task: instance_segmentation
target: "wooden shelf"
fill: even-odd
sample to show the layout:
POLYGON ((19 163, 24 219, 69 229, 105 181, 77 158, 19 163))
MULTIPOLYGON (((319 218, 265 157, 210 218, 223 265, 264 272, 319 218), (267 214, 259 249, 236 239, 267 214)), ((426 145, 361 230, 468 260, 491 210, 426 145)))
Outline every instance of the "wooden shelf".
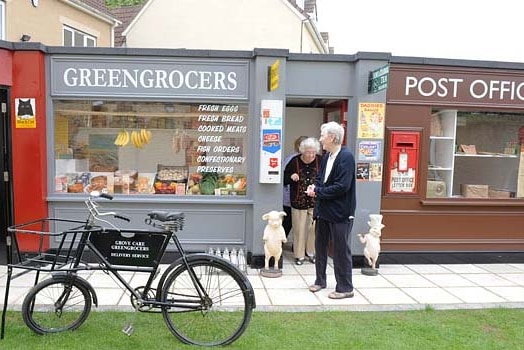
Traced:
POLYGON ((455 157, 462 157, 481 158, 518 158, 518 156, 516 155, 493 154, 471 154, 459 153, 455 153, 455 157))

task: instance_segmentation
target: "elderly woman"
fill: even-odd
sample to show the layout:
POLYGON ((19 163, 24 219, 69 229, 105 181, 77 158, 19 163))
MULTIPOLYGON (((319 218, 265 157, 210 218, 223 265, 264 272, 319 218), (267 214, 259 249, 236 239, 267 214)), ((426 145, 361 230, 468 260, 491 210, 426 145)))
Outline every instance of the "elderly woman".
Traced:
POLYGON ((291 213, 293 225, 293 250, 297 265, 302 265, 306 255, 313 264, 315 261, 315 228, 313 220, 313 211, 315 199, 306 194, 307 187, 314 183, 320 164, 320 144, 317 139, 310 137, 305 139, 300 143, 299 150, 299 154, 290 160, 284 171, 284 185, 290 185, 290 195, 291 213))

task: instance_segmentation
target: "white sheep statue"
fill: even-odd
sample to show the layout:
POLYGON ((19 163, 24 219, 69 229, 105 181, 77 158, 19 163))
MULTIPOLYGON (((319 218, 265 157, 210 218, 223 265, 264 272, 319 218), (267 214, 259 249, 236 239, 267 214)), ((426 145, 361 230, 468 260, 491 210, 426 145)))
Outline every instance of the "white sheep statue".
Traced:
POLYGON ((287 214, 283 211, 270 211, 262 216, 262 219, 267 221, 263 236, 265 257, 265 270, 269 270, 269 262, 271 257, 274 257, 274 268, 278 270, 278 263, 282 254, 282 245, 287 242, 284 229, 282 223, 283 217, 287 214))
POLYGON ((365 245, 363 252, 368 264, 372 270, 376 270, 376 265, 380 251, 380 244, 381 230, 386 226, 381 223, 382 219, 382 215, 376 214, 370 214, 368 224, 370 227, 369 232, 364 235, 360 234, 358 235, 361 243, 365 245))

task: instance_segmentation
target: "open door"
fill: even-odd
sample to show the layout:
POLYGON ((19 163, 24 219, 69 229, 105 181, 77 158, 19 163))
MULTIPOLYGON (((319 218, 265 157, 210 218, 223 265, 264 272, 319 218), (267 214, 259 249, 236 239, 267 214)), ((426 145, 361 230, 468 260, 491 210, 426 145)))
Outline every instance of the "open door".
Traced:
MULTIPOLYGON (((347 115, 348 105, 347 100, 341 100, 327 104, 324 108, 324 123, 328 122, 333 121, 337 122, 343 126, 346 131, 347 129, 347 115)), ((343 141, 343 145, 347 145, 346 144, 347 137, 345 137, 343 141)))

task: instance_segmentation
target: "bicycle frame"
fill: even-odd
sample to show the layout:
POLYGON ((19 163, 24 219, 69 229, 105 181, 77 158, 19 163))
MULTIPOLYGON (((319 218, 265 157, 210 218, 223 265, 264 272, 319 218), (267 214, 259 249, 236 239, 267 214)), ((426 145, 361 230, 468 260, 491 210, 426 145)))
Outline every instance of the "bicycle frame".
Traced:
MULTIPOLYGON (((169 272, 173 270, 177 265, 183 264, 187 267, 193 283, 197 290, 202 301, 208 296, 200 281, 190 267, 187 261, 186 254, 176 234, 177 230, 183 226, 183 216, 178 217, 178 222, 169 222, 160 225, 152 222, 151 218, 147 219, 146 223, 159 230, 155 231, 135 230, 122 230, 109 221, 103 219, 100 217, 111 216, 128 221, 128 219, 114 212, 100 212, 98 204, 92 199, 97 196, 108 198, 104 194, 92 193, 85 202, 89 212, 85 228, 88 229, 95 227, 97 222, 102 222, 110 226, 112 229, 94 233, 102 236, 117 232, 125 237, 126 234, 137 235, 153 235, 163 237, 163 241, 158 250, 158 254, 152 266, 135 266, 117 265, 110 262, 110 261, 91 238, 93 237, 92 232, 88 231, 82 236, 77 250, 77 254, 73 268, 78 271, 86 246, 95 255, 96 259, 99 263, 99 267, 90 266, 88 270, 101 270, 111 272, 118 280, 132 295, 136 300, 137 305, 141 305, 156 308, 166 306, 180 308, 192 308, 188 306, 196 301, 185 299, 178 299, 172 300, 168 303, 164 303, 160 301, 160 292, 162 288, 161 284, 169 272), (160 263, 171 240, 180 254, 180 258, 170 265, 154 289, 153 282, 158 273, 160 263), (149 273, 149 277, 141 293, 131 286, 118 271, 145 272, 149 273), (147 297, 149 291, 156 291, 154 299, 147 297)), ((198 305, 193 308, 191 309, 198 309, 198 305)), ((139 311, 147 311, 142 309, 138 308, 139 311)))
MULTIPOLYGON (((212 346, 229 344, 237 339, 245 330, 250 320, 252 311, 256 306, 254 292, 249 281, 238 268, 223 258, 203 253, 186 254, 177 235, 184 225, 184 214, 179 212, 168 212, 158 211, 149 213, 145 221, 152 229, 121 229, 104 217, 110 216, 128 221, 129 219, 114 212, 103 212, 96 201, 97 197, 112 199, 110 195, 92 191, 85 202, 89 213, 85 221, 46 218, 10 227, 8 231, 13 233, 13 242, 18 258, 16 262, 9 258, 4 308, 2 313, 1 338, 4 334, 5 317, 13 267, 25 270, 13 278, 30 271, 36 271, 35 284, 29 291, 22 304, 22 316, 27 326, 38 334, 53 333, 76 329, 85 322, 93 304, 98 306, 98 299, 95 290, 87 280, 78 275, 78 271, 103 271, 113 276, 130 295, 131 303, 136 312, 161 312, 168 328, 183 343, 212 346), (58 246, 50 250, 49 244, 39 244, 39 251, 21 254, 17 241, 17 234, 36 234, 42 242, 57 236, 58 246), (155 280, 160 271, 160 264, 170 243, 174 244, 181 257, 169 265, 155 285, 155 280), (145 285, 135 287, 120 273, 125 271, 149 274, 145 285), (67 317, 63 324, 51 325, 55 319, 40 318, 41 313, 54 312, 57 317, 64 313, 78 315, 78 319, 67 317), (180 316, 172 317, 172 313, 183 313, 186 318, 203 324, 201 328, 191 326, 192 322, 180 321, 180 316), (52 277, 38 282, 41 271, 50 272, 52 277), (95 258, 88 263, 84 256, 88 250, 95 258), (81 307, 80 313, 71 313, 73 307, 81 307), (63 225, 75 227, 57 232, 63 225), (50 298, 48 294, 58 289, 59 293, 50 298)), ((126 326, 122 331, 128 335, 132 332, 132 326, 126 326)))

